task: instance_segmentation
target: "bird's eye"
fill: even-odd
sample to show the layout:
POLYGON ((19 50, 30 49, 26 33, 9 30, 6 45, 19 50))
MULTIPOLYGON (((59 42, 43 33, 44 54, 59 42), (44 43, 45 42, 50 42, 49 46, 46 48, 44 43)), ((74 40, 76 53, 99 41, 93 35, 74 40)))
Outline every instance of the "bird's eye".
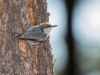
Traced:
POLYGON ((46 26, 49 27, 50 27, 50 25, 46 26))

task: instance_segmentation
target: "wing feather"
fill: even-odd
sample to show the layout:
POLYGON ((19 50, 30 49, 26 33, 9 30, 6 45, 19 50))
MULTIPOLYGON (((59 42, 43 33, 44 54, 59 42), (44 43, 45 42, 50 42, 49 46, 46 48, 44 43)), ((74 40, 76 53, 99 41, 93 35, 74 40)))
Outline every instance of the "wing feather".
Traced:
POLYGON ((47 34, 45 34, 43 30, 41 28, 37 27, 32 27, 34 28, 30 28, 25 31, 21 36, 20 38, 23 39, 29 39, 34 40, 35 39, 39 41, 45 41, 47 34))

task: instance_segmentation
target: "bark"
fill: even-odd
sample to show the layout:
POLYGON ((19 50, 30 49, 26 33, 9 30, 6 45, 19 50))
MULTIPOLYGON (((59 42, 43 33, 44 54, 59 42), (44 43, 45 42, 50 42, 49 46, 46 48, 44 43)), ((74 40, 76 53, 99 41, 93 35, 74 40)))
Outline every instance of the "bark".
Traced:
POLYGON ((52 61, 53 59, 51 47, 49 43, 49 38, 44 42, 38 45, 32 46, 31 46, 26 42, 23 40, 17 40, 19 39, 13 40, 11 36, 14 32, 20 33, 22 32, 31 26, 32 26, 45 22, 49 21, 48 20, 49 13, 47 11, 47 5, 46 0, 0 0, 0 75, 54 75, 53 69, 54 63, 52 61))

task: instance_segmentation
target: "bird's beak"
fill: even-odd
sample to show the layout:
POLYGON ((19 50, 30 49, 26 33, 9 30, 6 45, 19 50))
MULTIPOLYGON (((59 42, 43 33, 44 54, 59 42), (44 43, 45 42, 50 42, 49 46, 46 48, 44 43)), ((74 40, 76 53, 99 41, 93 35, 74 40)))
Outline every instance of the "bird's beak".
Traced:
POLYGON ((51 27, 57 27, 59 25, 54 25, 51 27))

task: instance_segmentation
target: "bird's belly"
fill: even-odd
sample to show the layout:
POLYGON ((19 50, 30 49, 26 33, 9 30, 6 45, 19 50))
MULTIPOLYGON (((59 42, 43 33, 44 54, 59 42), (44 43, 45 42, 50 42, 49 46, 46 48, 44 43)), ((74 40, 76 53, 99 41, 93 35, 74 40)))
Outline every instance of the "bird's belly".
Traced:
POLYGON ((37 41, 26 40, 28 44, 29 43, 31 45, 35 45, 40 43, 41 42, 37 41))

